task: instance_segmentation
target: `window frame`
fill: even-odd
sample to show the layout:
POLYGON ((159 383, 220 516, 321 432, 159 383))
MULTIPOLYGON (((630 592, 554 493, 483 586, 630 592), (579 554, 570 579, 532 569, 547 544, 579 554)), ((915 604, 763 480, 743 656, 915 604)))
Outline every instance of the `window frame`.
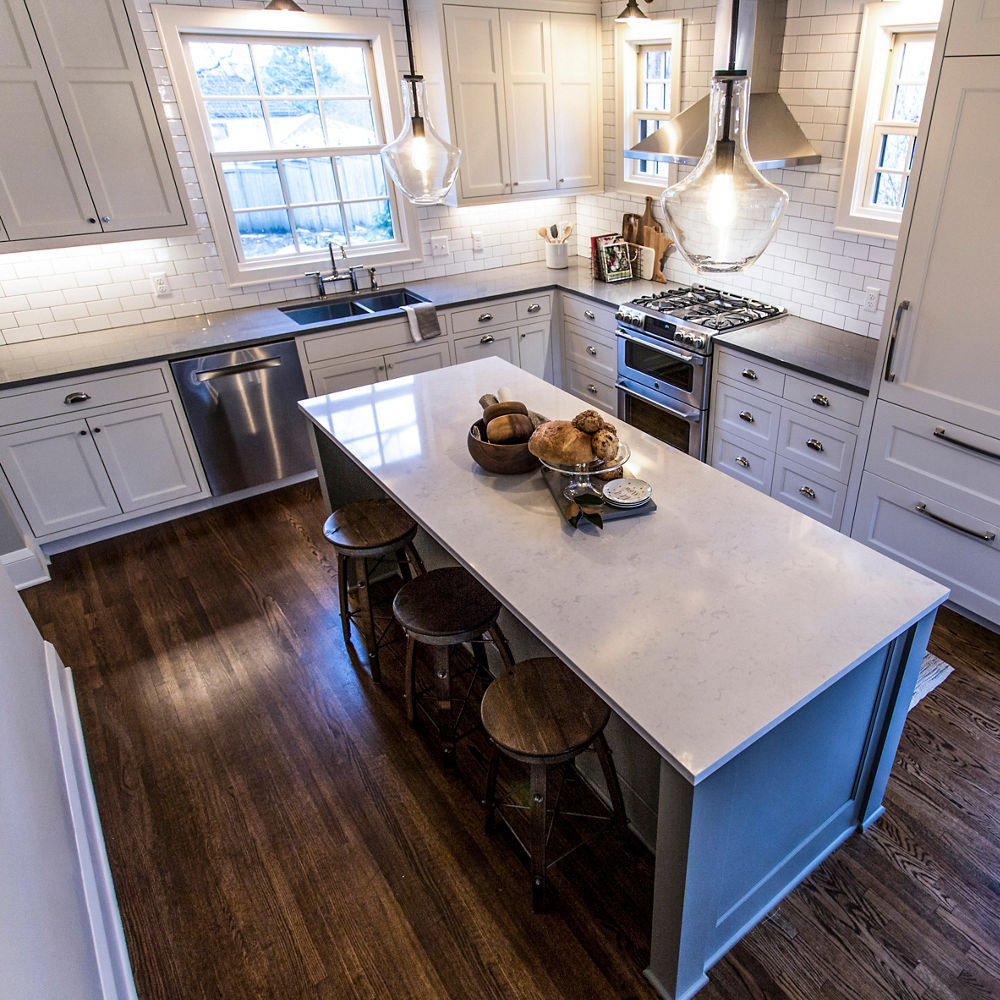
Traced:
POLYGON ((676 164, 668 164, 667 174, 644 175, 639 168, 640 161, 624 157, 624 150, 639 142, 637 124, 640 120, 658 117, 668 120, 680 112, 682 19, 647 18, 626 23, 615 22, 616 44, 616 188, 620 191, 645 196, 656 193, 673 183, 676 177, 676 164), (642 49, 651 47, 669 47, 671 54, 671 70, 668 109, 654 112, 639 107, 639 81, 642 49))
MULTIPOLYGON (((154 4, 152 8, 208 219, 226 281, 232 288, 292 278, 328 265, 329 256, 325 247, 312 252, 262 260, 241 259, 235 214, 229 209, 229 194, 218 163, 247 155, 213 150, 201 94, 186 54, 185 36, 218 36, 272 40, 360 41, 369 44, 372 69, 373 114, 377 114, 385 142, 390 142, 402 126, 404 112, 391 21, 383 18, 224 8, 204 8, 154 4)), ((417 208, 403 197, 386 174, 390 213, 397 228, 395 241, 370 248, 351 247, 351 262, 382 266, 422 260, 417 208)), ((358 147, 334 146, 293 149, 294 156, 324 155, 333 158, 348 155, 358 147)), ((286 151, 274 150, 275 158, 287 156, 286 151)))
MULTIPOLYGON (((892 62, 899 56, 896 40, 899 36, 936 35, 941 9, 939 0, 901 0, 897 3, 878 2, 867 4, 864 11, 841 178, 835 217, 835 230, 875 237, 898 239, 903 211, 876 207, 869 203, 876 172, 877 140, 886 130, 887 123, 882 116, 892 62)), ((928 85, 921 116, 923 120, 933 98, 933 89, 928 85)), ((891 133, 905 133, 907 128, 892 124, 891 133)), ((915 137, 919 134, 919 121, 912 129, 915 137)))

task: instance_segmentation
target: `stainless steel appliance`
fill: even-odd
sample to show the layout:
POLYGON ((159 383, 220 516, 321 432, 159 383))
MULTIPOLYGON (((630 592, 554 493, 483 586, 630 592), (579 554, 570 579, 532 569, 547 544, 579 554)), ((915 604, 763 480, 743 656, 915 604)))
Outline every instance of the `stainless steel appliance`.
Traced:
POLYGON ((305 420, 296 404, 307 395, 294 341, 283 341, 228 352, 174 361, 171 367, 213 495, 222 495, 255 485, 276 481, 315 468, 305 420))
POLYGON ((621 306, 617 314, 618 380, 618 415, 625 421, 703 461, 706 449, 711 381, 711 355, 714 334, 783 315, 784 309, 701 285, 691 285, 641 297, 621 306))

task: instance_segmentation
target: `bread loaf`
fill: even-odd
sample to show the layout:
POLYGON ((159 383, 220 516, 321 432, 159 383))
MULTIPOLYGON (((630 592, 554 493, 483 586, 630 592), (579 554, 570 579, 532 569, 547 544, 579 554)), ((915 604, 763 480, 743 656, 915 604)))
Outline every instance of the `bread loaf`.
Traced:
POLYGON ((486 423, 486 433, 488 442, 496 444, 521 443, 528 440, 534 430, 531 420, 526 414, 517 413, 501 414, 491 419, 486 423))
POLYGON ((594 460, 594 453, 591 444, 591 436, 575 427, 572 422, 564 420, 552 420, 541 424, 534 432, 528 442, 528 450, 541 460, 550 464, 563 465, 585 464, 594 460))

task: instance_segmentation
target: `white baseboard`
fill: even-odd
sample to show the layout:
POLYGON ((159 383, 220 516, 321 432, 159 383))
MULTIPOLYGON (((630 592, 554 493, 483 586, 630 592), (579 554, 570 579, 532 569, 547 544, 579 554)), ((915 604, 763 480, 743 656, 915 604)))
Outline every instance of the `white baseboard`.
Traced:
POLYGON ((29 548, 23 548, 0 556, 0 561, 10 576, 15 586, 19 590, 49 581, 50 578, 47 565, 41 561, 38 554, 29 548))

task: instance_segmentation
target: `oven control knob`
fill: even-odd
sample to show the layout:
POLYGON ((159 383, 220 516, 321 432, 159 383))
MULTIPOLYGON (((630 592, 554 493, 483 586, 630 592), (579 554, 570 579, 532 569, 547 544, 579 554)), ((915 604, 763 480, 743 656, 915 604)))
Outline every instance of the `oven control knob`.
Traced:
POLYGON ((702 336, 697 336, 692 339, 692 346, 699 350, 703 350, 705 346, 705 338, 702 336))

